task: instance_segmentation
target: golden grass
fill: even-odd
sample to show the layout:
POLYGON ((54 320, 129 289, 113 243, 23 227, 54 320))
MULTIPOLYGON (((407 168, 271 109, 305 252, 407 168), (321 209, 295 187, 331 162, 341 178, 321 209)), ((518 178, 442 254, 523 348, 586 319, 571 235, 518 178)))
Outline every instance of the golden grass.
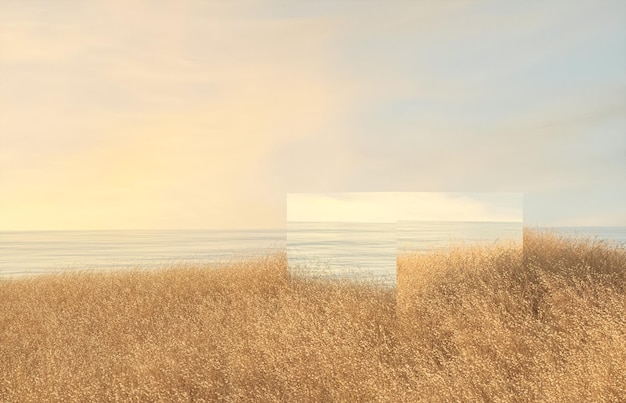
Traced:
POLYGON ((179 267, 166 270, 50 275, 0 281, 0 402, 54 401, 456 401, 626 401, 626 252, 612 245, 526 230, 523 249, 518 244, 458 248, 430 254, 398 256, 398 297, 392 289, 362 284, 297 279, 288 276, 286 254, 274 254, 258 260, 236 262, 224 269, 179 267))

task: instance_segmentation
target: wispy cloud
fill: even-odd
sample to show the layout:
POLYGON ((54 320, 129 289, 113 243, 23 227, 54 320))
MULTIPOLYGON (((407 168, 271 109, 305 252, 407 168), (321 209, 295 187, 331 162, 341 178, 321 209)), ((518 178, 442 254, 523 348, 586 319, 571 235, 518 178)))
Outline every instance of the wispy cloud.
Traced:
MULTIPOLYGON (((425 191, 495 191, 528 192, 538 221, 560 220, 558 212, 541 214, 539 206, 567 202, 567 192, 592 193, 620 186, 626 171, 626 144, 622 135, 626 119, 624 2, 512 3, 480 1, 379 3, 375 2, 201 2, 97 1, 88 3, 29 1, 0 4, 0 35, 3 39, 0 55, 0 190, 0 216, 3 229, 234 227, 281 226, 284 222, 286 192, 425 191)), ((570 213, 592 216, 607 203, 589 199, 570 213)), ((626 191, 613 191, 613 199, 626 200, 626 191)), ((610 204, 616 218, 619 208, 610 204)))

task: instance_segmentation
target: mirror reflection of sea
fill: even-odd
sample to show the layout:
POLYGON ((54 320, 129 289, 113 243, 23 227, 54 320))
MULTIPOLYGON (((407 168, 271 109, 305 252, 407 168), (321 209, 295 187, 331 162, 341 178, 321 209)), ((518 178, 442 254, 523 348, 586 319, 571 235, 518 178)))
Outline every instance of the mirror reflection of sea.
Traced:
POLYGON ((403 221, 393 223, 345 223, 329 222, 325 223, 291 222, 287 223, 287 250, 290 269, 296 274, 308 277, 335 277, 340 278, 357 276, 362 279, 371 279, 387 284, 395 284, 397 254, 409 251, 426 252, 454 244, 492 242, 505 239, 511 239, 521 242, 523 227, 521 222, 508 223, 481 222, 404 221, 403 221))

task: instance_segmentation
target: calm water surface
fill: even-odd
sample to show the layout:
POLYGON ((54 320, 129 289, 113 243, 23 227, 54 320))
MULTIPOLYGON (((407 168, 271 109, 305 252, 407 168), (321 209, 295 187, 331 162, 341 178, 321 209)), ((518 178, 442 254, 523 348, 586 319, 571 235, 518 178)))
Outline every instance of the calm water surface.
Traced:
POLYGON ((285 230, 254 230, 240 231, 172 230, 147 231, 45 231, 23 232, 0 232, 0 274, 31 274, 62 270, 81 269, 110 269, 134 267, 164 267, 179 263, 192 263, 225 262, 232 258, 263 255, 276 250, 285 250, 285 230))
POLYGON ((397 254, 406 251, 420 251, 425 252, 459 243, 495 242, 499 240, 510 239, 521 242, 523 227, 521 222, 509 223, 475 222, 404 221, 394 223, 320 223, 288 222, 287 227, 287 251, 289 265, 293 272, 308 276, 350 277, 355 275, 387 284, 395 284, 397 254))
MULTIPOLYGON (((493 242, 503 239, 522 239, 522 223, 414 222, 400 222, 391 224, 352 223, 288 223, 287 230, 212 231, 208 230, 176 231, 58 231, 0 232, 0 276, 43 273, 53 271, 81 269, 116 269, 134 267, 148 268, 169 266, 179 263, 199 264, 213 262, 226 262, 233 258, 259 256, 274 251, 287 249, 289 266, 295 273, 304 273, 305 266, 310 274, 323 273, 339 277, 357 275, 395 284, 396 253, 410 250, 427 251, 455 243, 493 242)), ((568 235, 612 240, 626 247, 626 227, 560 227, 554 229, 568 235)))
POLYGON ((287 254, 289 267, 293 273, 311 277, 321 276, 328 277, 351 277, 357 275, 361 278, 375 279, 390 284, 395 284, 396 259, 397 251, 397 227, 395 223, 325 223, 287 222, 287 254))

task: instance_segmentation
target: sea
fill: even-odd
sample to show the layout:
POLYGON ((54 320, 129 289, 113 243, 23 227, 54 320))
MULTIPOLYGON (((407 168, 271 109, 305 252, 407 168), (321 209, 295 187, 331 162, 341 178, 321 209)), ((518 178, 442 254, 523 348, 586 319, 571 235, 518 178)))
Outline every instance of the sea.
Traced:
POLYGON ((492 243, 507 239, 521 242, 523 235, 523 222, 463 222, 441 221, 399 221, 392 223, 345 223, 329 222, 323 223, 287 222, 287 254, 289 267, 294 274, 306 277, 328 277, 340 279, 353 278, 372 280, 380 284, 395 285, 396 278, 397 254, 408 252, 426 252, 455 244, 492 243))
POLYGON ((103 269, 112 270, 134 268, 164 268, 184 264, 214 264, 227 263, 234 259, 256 257, 285 249, 285 229, 267 229, 261 230, 111 230, 76 231, 24 231, 0 232, 0 276, 13 275, 36 274, 61 271, 103 269))
MULTIPOLYGON (((395 284, 396 257, 399 252, 415 251, 424 252, 457 243, 495 242, 506 239, 522 240, 522 223, 448 222, 421 221, 389 223, 305 223, 289 222, 286 229, 246 230, 148 230, 98 231, 0 231, 0 278, 7 277, 77 270, 155 269, 183 264, 201 265, 206 264, 222 264, 234 260, 259 256, 278 251, 287 251, 289 268, 294 274, 305 276, 356 277, 375 280, 389 284, 395 284)), ((552 228, 567 235, 610 240, 626 247, 626 227, 556 227, 552 228)))

